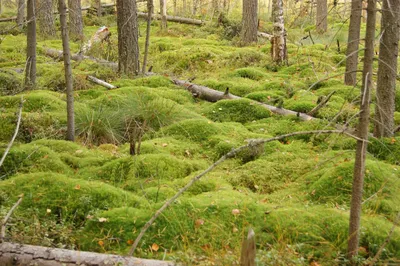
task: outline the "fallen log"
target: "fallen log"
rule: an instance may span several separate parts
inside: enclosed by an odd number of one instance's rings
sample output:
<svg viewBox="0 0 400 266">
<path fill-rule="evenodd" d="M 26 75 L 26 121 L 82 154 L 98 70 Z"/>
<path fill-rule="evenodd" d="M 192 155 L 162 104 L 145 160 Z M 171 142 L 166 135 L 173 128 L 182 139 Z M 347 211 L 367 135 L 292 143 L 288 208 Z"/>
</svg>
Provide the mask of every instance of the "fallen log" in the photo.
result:
<svg viewBox="0 0 400 266">
<path fill-rule="evenodd" d="M 84 54 L 79 53 L 77 54 L 71 54 L 71 59 L 75 61 L 90 60 L 102 65 L 105 66 L 109 67 L 115 70 L 119 69 L 118 68 L 118 64 L 114 62 L 112 62 L 105 60 L 92 57 L 83 55 Z M 44 48 L 42 51 L 45 55 L 58 60 L 62 60 L 63 56 L 63 51 L 50 48 Z"/>
<path fill-rule="evenodd" d="M 188 18 L 182 17 L 173 16 L 167 15 L 167 21 L 171 22 L 175 22 L 185 24 L 196 25 L 200 26 L 203 25 L 204 22 L 201 20 Z M 148 15 L 147 13 L 139 12 L 137 12 L 138 17 L 141 18 L 147 19 Z M 152 19 L 161 20 L 162 16 L 158 14 L 154 14 L 152 17 Z"/>
<path fill-rule="evenodd" d="M 209 88 L 204 86 L 198 85 L 186 81 L 174 79 L 172 81 L 177 85 L 183 87 L 187 90 L 191 92 L 194 97 L 202 99 L 208 101 L 212 102 L 216 102 L 223 99 L 241 99 L 243 98 L 229 93 L 229 90 L 222 92 L 215 90 Z M 290 115 L 294 115 L 298 117 L 303 121 L 307 121 L 317 119 L 304 113 L 297 112 L 290 110 L 269 105 L 255 101 L 253 102 L 269 110 L 273 113 L 286 116 Z"/>
<path fill-rule="evenodd" d="M 53 266 L 71 266 L 75 265 L 98 266 L 114 265 L 135 266 L 166 266 L 175 265 L 174 263 L 166 261 L 142 259 L 132 257 L 128 257 L 116 255 L 96 253 L 92 252 L 85 252 L 73 250 L 27 245 L 6 242 L 0 244 L 0 265 L 6 266 L 17 265 L 30 265 Z"/>
<path fill-rule="evenodd" d="M 108 89 L 116 89 L 117 87 L 111 84 L 97 78 L 93 76 L 88 75 L 86 78 L 88 80 L 99 85 L 104 87 Z"/>
</svg>

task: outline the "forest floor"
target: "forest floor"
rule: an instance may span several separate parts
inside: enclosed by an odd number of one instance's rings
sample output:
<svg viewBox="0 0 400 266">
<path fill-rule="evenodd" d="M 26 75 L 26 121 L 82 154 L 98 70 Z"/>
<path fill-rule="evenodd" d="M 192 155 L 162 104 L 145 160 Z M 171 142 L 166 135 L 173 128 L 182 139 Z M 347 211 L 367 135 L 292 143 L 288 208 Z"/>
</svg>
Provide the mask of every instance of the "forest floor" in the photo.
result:
<svg viewBox="0 0 400 266">
<path fill-rule="evenodd" d="M 349 122 L 352 127 L 358 122 L 352 118 L 358 111 L 359 87 L 343 86 L 346 26 L 339 23 L 331 25 L 328 35 L 313 35 L 314 45 L 309 39 L 301 41 L 308 33 L 303 30 L 288 30 L 288 66 L 276 66 L 271 62 L 269 41 L 246 47 L 238 47 L 236 38 L 230 39 L 232 29 L 208 25 L 201 27 L 169 23 L 167 32 L 160 32 L 158 22 L 153 22 L 148 66 L 160 75 L 130 79 L 120 76 L 111 69 L 88 60 L 73 63 L 77 136 L 76 143 L 64 141 L 66 126 L 66 106 L 64 86 L 63 62 L 45 56 L 45 48 L 61 49 L 61 40 L 38 39 L 38 85 L 36 90 L 21 92 L 25 62 L 26 37 L 16 29 L 2 38 L 0 46 L 0 151 L 4 150 L 15 129 L 18 105 L 22 94 L 24 98 L 22 122 L 17 139 L 0 170 L 0 216 L 4 216 L 20 195 L 25 194 L 22 203 L 14 213 L 8 234 L 16 242 L 110 253 L 126 254 L 141 228 L 161 205 L 192 178 L 233 148 L 246 144 L 248 139 L 265 138 L 302 130 L 332 129 L 337 124 Z M 242 240 L 250 226 L 256 233 L 258 265 L 306 265 L 314 261 L 324 265 L 345 264 L 355 141 L 344 135 L 304 135 L 269 143 L 228 160 L 200 180 L 159 217 L 146 233 L 137 250 L 136 256 L 179 261 L 185 264 L 232 265 L 238 262 Z M 368 149 L 359 261 L 364 262 L 373 257 L 386 238 L 400 205 L 400 135 L 392 138 L 380 140 L 371 139 Z M 110 42 L 97 45 L 90 53 L 95 57 L 117 62 L 117 37 L 114 16 L 99 19 L 86 19 L 85 35 L 88 39 L 102 25 L 110 26 L 112 34 Z M 188 92 L 170 81 L 171 76 L 222 91 L 229 87 L 230 92 L 245 99 L 227 100 L 211 103 L 196 99 Z M 123 142 L 121 118 L 128 114 L 146 125 L 140 155 L 129 156 L 129 144 Z M 281 117 L 254 104 L 254 100 L 306 113 L 316 106 L 320 96 L 325 96 L 333 91 L 337 92 L 316 116 L 319 120 L 301 121 L 296 117 Z M 397 228 L 381 257 L 382 261 L 400 262 L 400 229 Z M 89 74 L 118 86 L 117 90 L 107 90 L 86 80 Z M 144 46 L 145 21 L 140 21 L 140 49 Z M 396 124 L 400 123 L 400 93 L 396 98 Z M 74 54 L 80 50 L 80 42 L 70 42 Z M 310 88 L 316 81 L 337 75 Z M 265 22 L 264 31 L 268 32 L 272 26 Z M 340 49 L 335 44 L 339 39 Z"/>
</svg>

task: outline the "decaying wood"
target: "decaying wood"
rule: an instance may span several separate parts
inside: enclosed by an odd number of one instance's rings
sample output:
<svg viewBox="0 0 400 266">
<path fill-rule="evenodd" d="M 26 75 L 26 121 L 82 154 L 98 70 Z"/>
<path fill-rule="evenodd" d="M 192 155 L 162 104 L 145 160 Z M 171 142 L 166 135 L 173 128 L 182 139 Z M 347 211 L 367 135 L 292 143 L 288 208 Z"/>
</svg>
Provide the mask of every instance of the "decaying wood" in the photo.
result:
<svg viewBox="0 0 400 266">
<path fill-rule="evenodd" d="M 84 54 L 79 53 L 77 54 L 71 54 L 71 59 L 75 61 L 88 60 L 90 60 L 102 65 L 105 66 L 109 67 L 115 70 L 119 69 L 118 68 L 118 64 L 114 62 L 112 62 L 105 60 L 92 57 L 83 55 Z M 62 60 L 63 56 L 63 52 L 60 50 L 58 50 L 50 48 L 44 48 L 42 51 L 45 55 L 53 58 L 58 60 Z"/>
<path fill-rule="evenodd" d="M 88 75 L 86 78 L 88 80 L 99 85 L 104 87 L 108 89 L 116 89 L 117 87 L 111 84 L 97 78 L 93 76 Z"/>
<path fill-rule="evenodd" d="M 193 25 L 197 25 L 199 26 L 203 25 L 204 22 L 201 20 L 194 19 L 182 17 L 173 16 L 167 15 L 166 17 L 167 21 Z M 138 17 L 141 18 L 147 19 L 149 15 L 143 12 L 137 12 Z M 158 14 L 154 14 L 152 17 L 153 19 L 160 20 L 162 19 L 162 16 Z"/>
<path fill-rule="evenodd" d="M 127 257 L 115 255 L 95 253 L 93 252 L 86 252 L 55 248 L 51 248 L 38 246 L 17 244 L 6 242 L 1 244 L 0 245 L 0 265 L 4 266 L 19 265 L 30 265 L 53 266 L 73 266 L 78 265 L 95 266 L 105 266 L 107 265 L 112 266 L 116 265 L 133 266 L 167 266 L 174 265 L 174 263 L 165 261 L 141 259 L 132 257 Z"/>
<path fill-rule="evenodd" d="M 23 101 L 23 96 L 21 96 L 17 118 L 17 124 L 13 135 L 5 151 L 4 152 L 0 161 L 0 167 L 1 167 L 6 157 L 14 142 L 18 133 L 21 121 L 22 115 L 22 111 L 24 100 Z"/>
<path fill-rule="evenodd" d="M 223 156 L 205 170 L 191 179 L 187 184 L 183 187 L 171 198 L 164 203 L 154 214 L 150 219 L 143 227 L 134 242 L 130 250 L 129 254 L 131 257 L 134 253 L 141 239 L 144 235 L 147 230 L 160 215 L 166 209 L 182 194 L 186 191 L 196 182 L 202 177 L 204 176 L 226 160 L 234 157 L 241 152 L 247 149 L 252 149 L 269 142 L 281 140 L 290 137 L 299 135 L 322 134 L 344 134 L 353 138 L 357 140 L 361 140 L 358 137 L 354 136 L 347 132 L 342 130 L 317 130 L 313 131 L 305 131 L 295 132 L 278 136 L 272 138 L 264 139 L 254 139 L 248 140 L 248 144 L 244 145 L 232 150 Z"/>
<path fill-rule="evenodd" d="M 9 211 L 5 217 L 2 222 L 0 238 L 0 243 L 4 241 L 5 238 L 6 228 L 7 223 L 13 212 L 18 206 L 21 202 L 23 198 L 21 196 L 19 199 L 13 206 Z"/>
<path fill-rule="evenodd" d="M 308 115 L 313 116 L 328 103 L 330 99 L 333 95 L 334 93 L 335 95 L 336 91 L 332 91 L 328 96 L 324 97 L 320 103 L 309 112 L 308 111 Z"/>
<path fill-rule="evenodd" d="M 254 230 L 250 228 L 248 232 L 247 238 L 243 240 L 242 247 L 240 263 L 241 266 L 254 266 L 256 265 L 255 261 L 256 257 L 256 250 L 255 235 Z"/>
<path fill-rule="evenodd" d="M 193 96 L 207 101 L 214 102 L 224 99 L 241 99 L 243 98 L 238 96 L 228 93 L 230 92 L 222 92 L 215 90 L 209 88 L 204 86 L 194 84 L 186 81 L 174 79 L 173 82 L 177 85 L 183 87 L 192 93 Z M 267 109 L 276 114 L 283 115 L 293 115 L 297 116 L 302 120 L 307 121 L 317 119 L 311 116 L 304 113 L 301 113 L 273 106 L 258 102 L 255 101 L 253 102 Z"/>
</svg>

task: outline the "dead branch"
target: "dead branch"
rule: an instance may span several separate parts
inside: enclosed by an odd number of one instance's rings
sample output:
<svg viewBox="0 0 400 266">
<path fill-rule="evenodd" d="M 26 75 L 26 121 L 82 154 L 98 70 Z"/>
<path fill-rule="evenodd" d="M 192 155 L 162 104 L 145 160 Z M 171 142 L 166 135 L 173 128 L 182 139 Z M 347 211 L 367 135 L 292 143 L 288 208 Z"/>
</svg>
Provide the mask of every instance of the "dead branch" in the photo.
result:
<svg viewBox="0 0 400 266">
<path fill-rule="evenodd" d="M 9 211 L 5 217 L 2 222 L 0 238 L 0 243 L 4 241 L 5 237 L 6 229 L 6 225 L 13 212 L 18 206 L 21 202 L 23 198 L 22 195 L 19 199 Z"/>
<path fill-rule="evenodd" d="M 166 16 L 167 20 L 167 21 L 180 23 L 185 24 L 195 25 L 199 26 L 203 25 L 204 22 L 201 20 L 194 19 L 182 17 L 172 16 L 168 15 Z M 147 19 L 149 15 L 143 12 L 137 12 L 137 16 L 140 18 L 142 18 Z M 159 20 L 161 20 L 162 16 L 159 14 L 154 14 L 152 17 L 152 19 Z"/>
<path fill-rule="evenodd" d="M 273 35 L 267 33 L 261 32 L 257 32 L 257 36 L 260 37 L 265 38 L 269 40 L 271 40 L 273 36 Z"/>
<path fill-rule="evenodd" d="M 192 93 L 193 96 L 207 101 L 214 102 L 224 99 L 241 99 L 243 98 L 229 93 L 220 92 L 204 86 L 198 85 L 186 81 L 174 79 L 172 81 L 177 85 L 183 87 Z M 286 115 L 284 116 L 291 115 L 298 116 L 302 120 L 307 121 L 317 119 L 307 114 L 293 111 L 254 101 L 254 102 L 263 107 L 269 110 L 273 113 L 281 115 Z"/>
<path fill-rule="evenodd" d="M 0 265 L 30 265 L 53 266 L 72 266 L 76 265 L 97 266 L 110 266 L 114 265 L 135 266 L 171 266 L 176 264 L 168 261 L 141 259 L 140 258 L 126 257 L 117 255 L 96 253 L 92 252 L 85 252 L 81 251 L 56 248 L 51 248 L 38 246 L 18 244 L 6 242 L 1 244 L 0 245 Z"/>
<path fill-rule="evenodd" d="M 371 262 L 367 265 L 371 266 L 375 265 L 379 258 L 386 245 L 389 243 L 392 236 L 400 220 L 400 211 L 397 215 L 397 216 L 390 231 L 389 232 L 387 237 L 381 247 L 380 247 L 378 251 Z"/>
<path fill-rule="evenodd" d="M 117 87 L 111 84 L 97 78 L 93 76 L 88 75 L 86 78 L 88 80 L 94 83 L 104 87 L 108 89 L 116 89 Z"/>
<path fill-rule="evenodd" d="M 329 95 L 323 98 L 320 103 L 309 112 L 307 114 L 311 116 L 313 116 L 321 109 L 326 106 L 326 105 L 329 101 L 332 96 L 333 95 L 337 92 L 336 91 L 332 91 Z"/>
<path fill-rule="evenodd" d="M 23 96 L 21 96 L 20 104 L 19 105 L 19 109 L 17 117 L 17 123 L 14 134 L 12 137 L 12 138 L 7 146 L 6 150 L 4 152 L 2 157 L 0 161 L 0 167 L 1 167 L 7 155 L 13 144 L 18 133 L 21 121 L 23 104 L 24 100 L 23 101 Z"/>
<path fill-rule="evenodd" d="M 143 227 L 134 242 L 130 250 L 129 255 L 132 256 L 136 250 L 137 246 L 141 239 L 144 235 L 147 230 L 164 210 L 170 206 L 176 199 L 193 185 L 197 181 L 202 177 L 211 171 L 220 164 L 226 160 L 230 158 L 234 158 L 237 154 L 246 149 L 250 148 L 259 147 L 259 146 L 269 142 L 280 140 L 290 137 L 299 135 L 322 134 L 344 134 L 353 138 L 360 141 L 364 141 L 357 137 L 350 134 L 342 130 L 317 130 L 313 131 L 305 131 L 295 132 L 278 136 L 272 138 L 264 139 L 255 139 L 249 140 L 248 144 L 244 145 L 232 150 L 223 156 L 205 170 L 193 178 L 171 198 L 163 204 Z"/>
</svg>

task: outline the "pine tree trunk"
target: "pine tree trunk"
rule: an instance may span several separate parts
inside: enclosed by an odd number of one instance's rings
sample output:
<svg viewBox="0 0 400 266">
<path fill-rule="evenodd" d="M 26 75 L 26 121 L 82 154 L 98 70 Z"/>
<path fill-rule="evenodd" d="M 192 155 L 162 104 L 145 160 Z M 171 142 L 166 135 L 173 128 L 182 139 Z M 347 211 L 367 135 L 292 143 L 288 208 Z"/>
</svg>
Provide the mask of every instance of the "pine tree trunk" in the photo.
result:
<svg viewBox="0 0 400 266">
<path fill-rule="evenodd" d="M 271 54 L 273 61 L 277 63 L 277 64 L 281 64 L 287 62 L 286 38 L 286 34 L 284 25 L 283 8 L 283 0 L 273 0 L 272 7 L 272 11 L 274 19 L 274 27 L 273 36 L 271 40 Z"/>
<path fill-rule="evenodd" d="M 82 40 L 84 36 L 83 33 L 83 22 L 81 6 L 81 0 L 68 0 L 69 16 L 69 31 L 71 39 L 80 40 Z"/>
<path fill-rule="evenodd" d="M 118 63 L 119 72 L 127 75 L 132 77 L 138 74 L 139 70 L 139 57 L 138 34 L 138 30 L 136 1 L 126 0 L 117 0 L 117 19 L 118 41 L 118 45 L 119 65 Z"/>
<path fill-rule="evenodd" d="M 160 6 L 161 22 L 161 30 L 166 30 L 167 28 L 167 17 L 166 4 L 166 0 L 160 0 Z"/>
<path fill-rule="evenodd" d="M 66 139 L 70 141 L 74 141 L 75 126 L 74 117 L 74 104 L 73 87 L 72 70 L 70 62 L 70 52 L 68 31 L 66 13 L 67 8 L 64 0 L 58 0 L 58 5 L 60 17 L 61 31 L 63 47 L 64 66 L 65 72 L 66 91 L 67 99 L 67 134 Z"/>
<path fill-rule="evenodd" d="M 36 31 L 35 8 L 35 0 L 27 0 L 27 22 L 28 20 L 27 27 L 27 59 L 25 73 L 25 87 L 28 89 L 34 89 L 36 82 Z"/>
<path fill-rule="evenodd" d="M 257 6 L 258 2 L 257 0 L 243 0 L 242 19 L 242 23 L 241 42 L 244 44 L 249 44 L 257 41 L 258 16 L 257 15 L 258 10 Z"/>
<path fill-rule="evenodd" d="M 328 10 L 327 4 L 327 0 L 317 0 L 317 7 L 316 24 L 317 32 L 319 33 L 323 33 L 327 31 L 327 15 L 328 17 L 327 8 Z"/>
<path fill-rule="evenodd" d="M 146 34 L 145 49 L 143 62 L 142 69 L 142 74 L 144 75 L 146 74 L 146 70 L 147 62 L 148 52 L 150 41 L 150 36 L 151 22 L 153 11 L 154 6 L 153 4 L 153 0 L 147 0 L 147 4 L 148 14 L 147 23 Z"/>
<path fill-rule="evenodd" d="M 18 0 L 17 20 L 17 24 L 21 29 L 23 26 L 24 21 L 25 7 L 25 0 Z"/>
<path fill-rule="evenodd" d="M 387 1 L 383 1 L 382 11 L 381 28 L 382 35 L 379 48 L 378 76 L 376 94 L 375 120 L 374 131 L 374 137 L 389 137 L 393 135 L 394 127 L 395 98 L 396 90 L 396 81 L 398 60 L 397 62 L 399 46 L 398 46 L 400 35 L 400 0 L 390 0 L 390 7 Z"/>
<path fill-rule="evenodd" d="M 101 0 L 91 0 L 91 7 L 95 9 L 96 11 L 97 16 L 100 17 L 102 16 L 102 11 Z"/>
<path fill-rule="evenodd" d="M 346 57 L 347 55 L 346 65 L 345 84 L 353 86 L 357 83 L 356 73 L 358 62 L 358 53 L 360 37 L 361 14 L 362 8 L 362 0 L 353 0 L 351 6 L 351 12 L 348 39 Z"/>
<path fill-rule="evenodd" d="M 38 31 L 41 36 L 47 38 L 56 36 L 56 32 L 54 19 L 53 12 L 53 5 L 52 0 L 36 0 L 36 18 L 38 26 Z"/>
<path fill-rule="evenodd" d="M 363 73 L 363 80 L 361 96 L 359 123 L 357 130 L 358 136 L 361 140 L 357 141 L 352 191 L 349 227 L 348 254 L 349 258 L 350 259 L 358 254 L 360 234 L 360 225 L 362 206 L 363 185 L 364 181 L 365 165 L 370 115 L 370 92 L 372 88 L 373 65 L 374 51 L 375 26 L 376 20 L 376 0 L 368 0 L 368 16 L 365 41 L 365 49 Z"/>
</svg>

